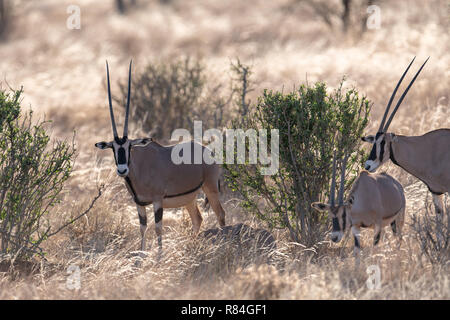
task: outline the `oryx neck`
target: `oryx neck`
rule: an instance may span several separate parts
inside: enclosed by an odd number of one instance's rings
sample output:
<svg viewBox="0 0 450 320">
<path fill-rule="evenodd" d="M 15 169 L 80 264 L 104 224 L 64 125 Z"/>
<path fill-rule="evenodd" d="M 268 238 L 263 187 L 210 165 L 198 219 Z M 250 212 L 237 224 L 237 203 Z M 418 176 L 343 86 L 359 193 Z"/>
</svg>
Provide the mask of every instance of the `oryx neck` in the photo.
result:
<svg viewBox="0 0 450 320">
<path fill-rule="evenodd" d="M 390 158 L 392 162 L 414 176 L 423 181 L 427 180 L 427 177 L 424 176 L 424 172 L 426 172 L 423 167 L 423 161 L 419 161 L 427 154 L 418 154 L 421 152 L 414 147 L 414 142 L 422 137 L 418 136 L 407 136 L 397 135 L 391 134 L 390 149 Z M 418 161 L 412 162 L 411 160 L 415 159 Z"/>
<path fill-rule="evenodd" d="M 396 165 L 401 167 L 401 166 L 397 161 L 395 158 L 395 157 L 392 145 L 394 142 L 393 140 L 395 136 L 395 134 L 391 134 L 391 139 L 389 147 L 390 149 L 390 160 Z"/>
<path fill-rule="evenodd" d="M 131 180 L 128 175 L 125 178 L 126 184 L 127 184 L 135 202 L 137 204 L 141 206 L 145 206 L 150 204 L 153 202 L 144 202 L 139 199 L 135 189 Z"/>
</svg>

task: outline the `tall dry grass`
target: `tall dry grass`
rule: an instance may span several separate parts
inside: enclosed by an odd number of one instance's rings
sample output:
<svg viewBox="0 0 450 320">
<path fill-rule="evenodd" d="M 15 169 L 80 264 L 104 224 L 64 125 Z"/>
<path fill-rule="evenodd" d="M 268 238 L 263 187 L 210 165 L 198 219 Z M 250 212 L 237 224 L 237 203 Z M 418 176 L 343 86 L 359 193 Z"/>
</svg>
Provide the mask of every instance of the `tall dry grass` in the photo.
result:
<svg viewBox="0 0 450 320">
<path fill-rule="evenodd" d="M 258 263 L 256 257 L 238 260 L 233 249 L 210 245 L 191 238 L 188 214 L 182 210 L 166 210 L 164 217 L 164 256 L 158 261 L 153 225 L 149 224 L 148 241 L 151 246 L 147 258 L 137 263 L 141 258 L 132 253 L 139 247 L 139 225 L 135 208 L 121 181 L 113 174 L 111 153 L 96 151 L 92 144 L 111 137 L 105 87 L 105 60 L 110 61 L 113 92 L 120 92 L 116 80 L 126 78 L 128 62 L 132 56 L 136 69 L 141 69 L 149 62 L 190 55 L 202 57 L 213 76 L 224 82 L 229 78 L 229 61 L 236 57 L 253 66 L 255 85 L 250 98 L 254 101 L 263 88 L 289 88 L 304 81 L 325 80 L 331 87 L 337 86 L 343 75 L 347 75 L 348 83 L 363 91 L 374 103 L 370 131 L 376 128 L 388 98 L 398 78 L 412 57 L 417 55 L 420 62 L 431 54 L 431 59 L 406 98 L 390 129 L 399 134 L 418 135 L 439 127 L 450 127 L 449 91 L 450 61 L 449 7 L 447 1 L 431 0 L 424 6 L 421 1 L 380 1 L 382 24 L 379 30 L 369 30 L 361 36 L 346 35 L 325 25 L 308 8 L 289 0 L 267 2 L 263 0 L 243 1 L 172 1 L 170 5 L 161 5 L 159 1 L 138 1 L 138 7 L 120 16 L 110 1 L 75 0 L 18 1 L 14 2 L 14 24 L 7 41 L 0 43 L 0 78 L 13 87 L 24 86 L 27 105 L 54 120 L 53 131 L 55 136 L 70 137 L 76 129 L 76 142 L 79 150 L 74 173 L 65 190 L 65 199 L 49 218 L 54 225 L 60 225 L 86 208 L 99 183 L 106 183 L 108 188 L 89 214 L 45 243 L 47 261 L 20 264 L 7 272 L 5 262 L 0 263 L 0 299 L 323 299 L 450 299 L 449 263 L 433 265 L 421 254 L 420 244 L 413 238 L 410 215 L 425 210 L 426 186 L 390 163 L 385 169 L 406 187 L 407 214 L 404 242 L 398 250 L 396 239 L 388 230 L 378 249 L 372 249 L 372 231 L 363 231 L 363 253 L 360 266 L 355 268 L 351 240 L 338 245 L 325 241 L 312 248 L 305 248 L 290 242 L 284 231 L 274 230 L 278 248 L 272 253 L 270 265 Z M 259 222 L 241 212 L 238 200 L 223 195 L 229 223 L 246 223 L 259 227 Z M 66 8 L 71 3 L 81 7 L 81 30 L 68 30 Z M 366 267 L 374 264 L 381 268 L 381 289 L 368 289 Z M 67 288 L 70 266 L 79 266 L 81 274 L 81 288 L 75 291 Z M 204 228 L 216 226 L 214 214 L 204 212 Z M 122 108 L 116 108 L 117 122 L 123 121 Z M 130 124 L 135 136 L 141 130 Z"/>
</svg>

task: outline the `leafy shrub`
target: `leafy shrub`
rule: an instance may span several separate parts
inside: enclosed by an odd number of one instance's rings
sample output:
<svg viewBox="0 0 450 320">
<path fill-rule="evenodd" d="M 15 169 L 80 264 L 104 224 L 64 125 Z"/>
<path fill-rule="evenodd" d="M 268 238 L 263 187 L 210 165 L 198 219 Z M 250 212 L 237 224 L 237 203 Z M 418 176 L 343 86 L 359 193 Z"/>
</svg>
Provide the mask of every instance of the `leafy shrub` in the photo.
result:
<svg viewBox="0 0 450 320">
<path fill-rule="evenodd" d="M 202 120 L 205 126 L 219 127 L 226 121 L 227 115 L 223 111 L 230 101 L 229 94 L 224 93 L 224 86 L 221 82 L 215 83 L 207 73 L 201 62 L 188 57 L 184 59 L 147 65 L 143 71 L 133 72 L 130 117 L 136 122 L 142 124 L 142 129 L 158 139 L 168 139 L 174 129 L 184 128 L 193 132 L 193 126 L 194 120 Z M 125 105 L 128 89 L 128 78 L 118 83 L 122 94 L 116 101 Z"/>
<path fill-rule="evenodd" d="M 50 227 L 42 225 L 41 219 L 58 200 L 58 196 L 72 169 L 74 154 L 74 146 L 60 140 L 50 145 L 50 138 L 45 129 L 46 121 L 32 123 L 32 110 L 21 116 L 20 98 L 22 94 L 22 90 L 7 92 L 0 90 L 0 254 L 7 254 L 17 257 L 29 257 L 35 253 L 41 253 L 40 244 L 49 235 Z"/>
<path fill-rule="evenodd" d="M 330 94 L 324 83 L 317 83 L 313 86 L 305 85 L 287 94 L 265 90 L 248 117 L 234 121 L 233 127 L 246 130 L 263 128 L 268 131 L 268 142 L 271 138 L 270 129 L 279 129 L 279 170 L 275 175 L 267 176 L 260 174 L 261 164 L 247 164 L 224 165 L 226 178 L 232 190 L 237 191 L 243 198 L 243 207 L 268 223 L 271 227 L 288 229 L 292 240 L 308 245 L 312 245 L 322 240 L 329 227 L 328 221 L 325 215 L 313 211 L 310 204 L 316 201 L 327 201 L 331 176 L 331 166 L 334 149 L 338 151 L 337 157 L 341 159 L 344 152 L 351 154 L 347 163 L 347 186 L 352 183 L 352 177 L 363 160 L 364 155 L 362 151 L 357 151 L 363 131 L 367 124 L 371 103 L 364 97 L 360 97 L 355 89 L 343 90 L 343 80 L 340 86 Z"/>
</svg>

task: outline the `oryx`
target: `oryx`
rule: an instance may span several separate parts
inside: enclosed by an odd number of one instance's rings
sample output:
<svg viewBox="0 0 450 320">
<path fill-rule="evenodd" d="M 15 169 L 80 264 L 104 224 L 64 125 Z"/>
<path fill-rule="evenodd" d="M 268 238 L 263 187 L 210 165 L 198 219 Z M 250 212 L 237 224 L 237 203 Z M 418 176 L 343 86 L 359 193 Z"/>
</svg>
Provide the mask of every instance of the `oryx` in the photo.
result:
<svg viewBox="0 0 450 320">
<path fill-rule="evenodd" d="M 381 165 L 389 160 L 425 183 L 432 194 L 437 214 L 444 213 L 443 195 L 450 192 L 450 128 L 439 129 L 432 131 L 420 136 L 405 136 L 387 132 L 390 124 L 405 96 L 429 58 L 424 63 L 418 71 L 400 98 L 390 116 L 386 124 L 385 123 L 392 102 L 399 86 L 414 60 L 414 58 L 409 65 L 398 82 L 392 94 L 387 106 L 378 131 L 375 136 L 371 135 L 363 137 L 362 140 L 374 144 L 368 159 L 365 163 L 365 167 L 368 171 L 373 172 Z"/>
<path fill-rule="evenodd" d="M 328 211 L 330 217 L 332 221 L 332 229 L 331 240 L 338 243 L 342 238 L 346 230 L 351 227 L 351 230 L 354 237 L 354 246 L 355 256 L 360 252 L 360 228 L 374 228 L 374 245 L 378 245 L 383 227 L 390 224 L 393 232 L 401 238 L 401 233 L 404 222 L 405 206 L 406 202 L 403 189 L 401 184 L 391 176 L 385 173 L 376 174 L 363 170 L 355 181 L 347 199 L 344 203 L 345 169 L 348 156 L 347 154 L 342 161 L 340 186 L 338 196 L 338 205 L 335 204 L 336 168 L 336 160 L 334 156 L 333 163 L 332 179 L 330 191 L 330 199 L 329 204 L 317 202 L 312 203 L 312 207 L 320 211 Z"/>
<path fill-rule="evenodd" d="M 127 99 L 123 137 L 118 137 L 112 105 L 108 64 L 106 61 L 109 108 L 114 140 L 110 142 L 99 142 L 94 145 L 101 149 L 112 148 L 117 168 L 117 174 L 124 179 L 127 188 L 136 203 L 140 224 L 141 238 L 141 250 L 145 251 L 145 234 L 147 227 L 146 205 L 153 204 L 155 219 L 155 230 L 157 235 L 159 248 L 162 249 L 162 224 L 163 208 L 169 208 L 186 207 L 192 222 L 194 235 L 198 234 L 202 222 L 202 218 L 196 202 L 197 193 L 202 189 L 206 195 L 207 199 L 216 215 L 220 226 L 225 226 L 225 212 L 219 200 L 219 183 L 220 167 L 217 163 L 207 164 L 203 162 L 199 164 L 174 164 L 171 157 L 174 146 L 163 146 L 150 138 L 134 139 L 128 139 L 128 122 L 131 88 L 131 69 L 132 63 L 130 61 Z M 192 141 L 183 142 L 184 146 L 183 150 L 201 150 L 203 156 L 205 147 Z M 195 152 L 191 152 L 192 158 Z"/>
</svg>

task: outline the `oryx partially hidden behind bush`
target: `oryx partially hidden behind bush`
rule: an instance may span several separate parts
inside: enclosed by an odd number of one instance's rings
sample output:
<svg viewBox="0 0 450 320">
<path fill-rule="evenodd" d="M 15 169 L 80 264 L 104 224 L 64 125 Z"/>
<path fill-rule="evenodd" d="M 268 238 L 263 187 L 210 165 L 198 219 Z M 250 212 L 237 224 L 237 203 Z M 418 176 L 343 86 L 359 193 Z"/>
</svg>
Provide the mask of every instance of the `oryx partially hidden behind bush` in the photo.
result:
<svg viewBox="0 0 450 320">
<path fill-rule="evenodd" d="M 94 145 L 101 149 L 112 148 L 117 168 L 117 174 L 124 179 L 127 188 L 136 203 L 140 224 L 141 238 L 141 250 L 145 251 L 145 236 L 147 225 L 146 205 L 153 204 L 155 218 L 155 229 L 158 239 L 159 248 L 162 249 L 162 224 L 163 208 L 169 208 L 186 207 L 192 222 L 194 235 L 198 233 L 202 222 L 202 218 L 196 202 L 196 197 L 202 188 L 216 215 L 220 226 L 225 226 L 225 213 L 219 200 L 219 184 L 220 167 L 217 163 L 207 164 L 203 161 L 199 164 L 174 164 L 171 157 L 173 146 L 163 146 L 149 138 L 136 139 L 130 140 L 128 136 L 128 121 L 131 90 L 131 69 L 132 63 L 130 61 L 127 99 L 123 137 L 118 137 L 112 105 L 108 63 L 106 63 L 107 71 L 107 77 L 109 108 L 114 140 L 110 142 L 99 142 Z M 191 154 L 194 158 L 194 150 L 200 149 L 203 156 L 205 147 L 194 142 L 183 142 L 185 146 L 184 150 L 191 148 Z"/>
<path fill-rule="evenodd" d="M 365 164 L 365 168 L 371 172 L 376 171 L 378 167 L 389 160 L 425 183 L 432 194 L 437 214 L 444 213 L 444 206 L 443 199 L 444 193 L 450 193 L 450 128 L 434 130 L 421 136 L 405 136 L 387 132 L 390 124 L 405 96 L 424 66 L 428 59 L 424 63 L 418 71 L 400 98 L 390 116 L 386 124 L 385 123 L 392 102 L 399 86 L 414 60 L 414 58 L 409 65 L 403 74 L 393 92 L 387 106 L 378 131 L 375 136 L 371 135 L 362 138 L 362 140 L 374 144 L 368 159 Z"/>
<path fill-rule="evenodd" d="M 360 252 L 360 228 L 374 228 L 375 233 L 374 238 L 374 245 L 378 245 L 383 227 L 390 224 L 394 233 L 401 239 L 401 233 L 404 222 L 405 206 L 406 202 L 403 189 L 400 183 L 388 174 L 384 173 L 379 174 L 373 173 L 363 170 L 355 181 L 353 185 L 347 201 L 344 201 L 345 172 L 348 155 L 346 155 L 342 161 L 340 186 L 338 196 L 338 205 L 335 204 L 336 168 L 336 160 L 334 156 L 333 161 L 333 165 L 332 178 L 330 192 L 330 204 L 316 202 L 312 204 L 312 207 L 320 211 L 328 211 L 330 217 L 332 221 L 332 231 L 331 238 L 333 242 L 339 242 L 342 238 L 346 230 L 350 227 L 354 238 L 354 246 L 355 256 Z"/>
</svg>

